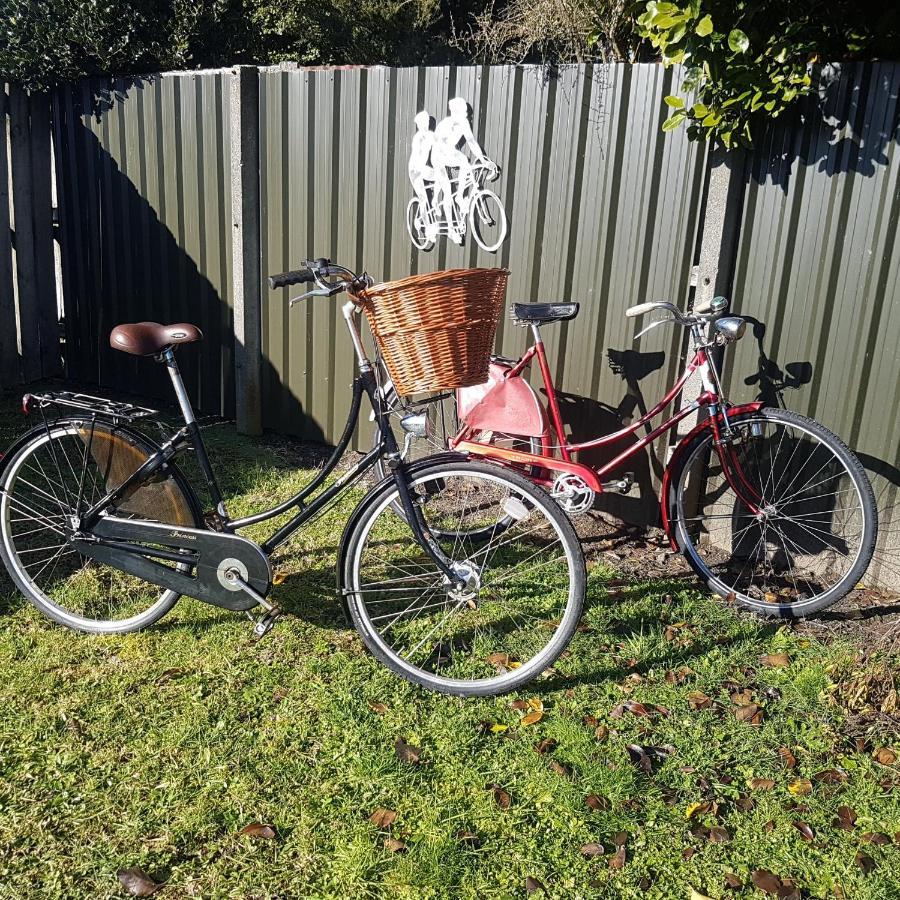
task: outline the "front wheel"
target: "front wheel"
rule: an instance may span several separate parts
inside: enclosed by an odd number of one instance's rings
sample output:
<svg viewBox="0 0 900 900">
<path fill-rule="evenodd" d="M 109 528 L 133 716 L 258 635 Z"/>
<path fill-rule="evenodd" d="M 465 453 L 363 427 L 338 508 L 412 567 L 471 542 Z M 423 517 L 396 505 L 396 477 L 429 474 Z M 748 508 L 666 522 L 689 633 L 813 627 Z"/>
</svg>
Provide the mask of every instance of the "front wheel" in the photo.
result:
<svg viewBox="0 0 900 900">
<path fill-rule="evenodd" d="M 859 460 L 836 435 L 815 421 L 795 413 L 775 408 L 729 417 L 736 440 L 722 448 L 728 459 L 728 473 L 722 465 L 711 430 L 703 430 L 686 449 L 673 475 L 667 500 L 675 540 L 694 571 L 717 593 L 756 613 L 796 618 L 819 612 L 842 598 L 856 586 L 872 558 L 877 536 L 877 513 L 871 485 Z"/>
<path fill-rule="evenodd" d="M 476 193 L 472 200 L 469 215 L 471 229 L 476 241 L 485 251 L 490 252 L 496 251 L 503 242 L 507 233 L 507 218 L 502 202 L 492 190 L 482 189 Z"/>
<path fill-rule="evenodd" d="M 519 688 L 551 666 L 567 646 L 581 615 L 585 586 L 584 560 L 576 534 L 565 515 L 547 494 L 519 475 L 485 463 L 462 461 L 456 463 L 438 462 L 418 469 L 408 480 L 412 498 L 455 571 L 465 580 L 462 587 L 450 582 L 417 541 L 406 521 L 394 511 L 399 491 L 390 481 L 368 495 L 349 526 L 342 563 L 342 582 L 353 623 L 371 652 L 391 670 L 412 682 L 436 691 L 464 696 L 489 696 Z"/>
</svg>

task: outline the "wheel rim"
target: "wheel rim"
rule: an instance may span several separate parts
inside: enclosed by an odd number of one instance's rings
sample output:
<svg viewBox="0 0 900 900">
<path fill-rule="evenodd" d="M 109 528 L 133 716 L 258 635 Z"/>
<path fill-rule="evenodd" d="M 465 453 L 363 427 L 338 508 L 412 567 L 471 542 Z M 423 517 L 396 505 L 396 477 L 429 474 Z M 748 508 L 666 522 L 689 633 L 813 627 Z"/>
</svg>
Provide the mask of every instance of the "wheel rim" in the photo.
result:
<svg viewBox="0 0 900 900">
<path fill-rule="evenodd" d="M 501 689 L 504 684 L 536 676 L 560 650 L 579 610 L 572 602 L 576 588 L 576 559 L 558 520 L 549 513 L 553 501 L 516 486 L 503 476 L 461 469 L 436 470 L 413 480 L 426 521 L 433 531 L 442 524 L 456 537 L 437 538 L 467 586 L 456 592 L 416 542 L 406 522 L 392 512 L 396 491 L 385 492 L 364 524 L 354 550 L 350 575 L 352 596 L 366 635 L 404 670 L 417 672 L 449 690 L 478 686 Z M 515 521 L 486 541 L 469 540 L 467 529 L 479 531 L 478 521 L 499 523 L 503 508 Z"/>
<path fill-rule="evenodd" d="M 734 449 L 744 476 L 762 499 L 755 515 L 726 482 L 719 457 L 711 450 L 711 437 L 695 447 L 680 472 L 676 497 L 676 525 L 692 561 L 706 573 L 711 589 L 763 610 L 797 612 L 814 603 L 819 606 L 843 595 L 864 549 L 866 524 L 863 499 L 859 486 L 844 461 L 816 432 L 785 418 L 759 416 L 732 425 L 743 441 Z M 708 474 L 702 474 L 709 456 Z"/>
<path fill-rule="evenodd" d="M 72 627 L 81 628 L 108 624 L 119 630 L 126 630 L 166 609 L 177 599 L 178 595 L 97 561 L 82 556 L 72 549 L 67 537 L 73 532 L 67 519 L 75 513 L 74 505 L 84 468 L 84 498 L 93 503 L 103 496 L 109 469 L 105 476 L 77 427 L 68 426 L 41 437 L 13 460 L 3 478 L 3 496 L 0 502 L 4 547 L 8 562 L 29 593 Z M 140 488 L 122 507 L 140 504 Z M 119 514 L 134 515 L 124 507 Z"/>
</svg>

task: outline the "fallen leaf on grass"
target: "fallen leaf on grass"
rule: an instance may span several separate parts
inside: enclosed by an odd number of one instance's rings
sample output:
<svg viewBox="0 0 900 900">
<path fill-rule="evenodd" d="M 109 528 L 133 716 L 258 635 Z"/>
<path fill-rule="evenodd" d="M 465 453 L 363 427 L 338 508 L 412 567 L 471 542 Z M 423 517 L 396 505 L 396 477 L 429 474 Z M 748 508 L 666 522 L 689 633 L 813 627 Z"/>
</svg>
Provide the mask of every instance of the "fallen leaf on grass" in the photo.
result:
<svg viewBox="0 0 900 900">
<path fill-rule="evenodd" d="M 525 885 L 526 895 L 531 895 L 539 891 L 546 893 L 546 889 L 543 883 L 538 879 L 528 875 L 525 880 Z"/>
<path fill-rule="evenodd" d="M 387 705 L 381 702 L 374 701 L 370 701 L 368 704 L 370 709 L 374 712 L 379 715 L 383 715 L 387 713 L 388 709 Z"/>
<path fill-rule="evenodd" d="M 627 843 L 628 837 L 628 833 L 624 831 L 618 831 L 613 834 L 612 840 L 615 847 L 619 847 L 623 846 Z"/>
<path fill-rule="evenodd" d="M 652 762 L 649 756 L 646 752 L 644 748 L 636 744 L 630 744 L 625 747 L 633 764 L 637 766 L 642 772 L 648 776 L 652 774 Z"/>
<path fill-rule="evenodd" d="M 392 837 L 384 838 L 383 845 L 390 853 L 397 853 L 407 851 L 407 845 L 402 841 Z"/>
<path fill-rule="evenodd" d="M 556 748 L 558 742 L 553 738 L 545 738 L 535 744 L 534 748 L 537 753 L 541 755 L 544 755 Z"/>
<path fill-rule="evenodd" d="M 529 708 L 529 704 L 527 700 L 518 699 L 514 701 L 510 704 L 511 708 L 520 712 L 525 710 Z"/>
<path fill-rule="evenodd" d="M 626 852 L 624 844 L 619 846 L 616 852 L 610 859 L 608 864 L 610 869 L 615 871 L 623 868 L 626 861 Z"/>
<path fill-rule="evenodd" d="M 730 872 L 725 872 L 724 879 L 727 887 L 731 889 L 737 889 L 743 886 L 742 880 L 734 873 Z"/>
<path fill-rule="evenodd" d="M 763 711 L 756 703 L 751 703 L 746 705 L 737 707 L 734 711 L 735 718 L 739 721 L 743 721 L 748 722 L 753 725 L 757 725 L 761 724 L 763 717 Z"/>
<path fill-rule="evenodd" d="M 825 784 L 839 784 L 847 781 L 847 775 L 842 771 L 835 769 L 826 769 L 814 774 L 812 777 L 815 781 Z"/>
<path fill-rule="evenodd" d="M 695 710 L 702 710 L 708 708 L 712 705 L 712 699 L 701 691 L 692 691 L 687 694 L 687 699 L 690 707 Z"/>
<path fill-rule="evenodd" d="M 712 900 L 707 895 L 703 894 L 692 888 L 690 894 L 690 900 Z"/>
<path fill-rule="evenodd" d="M 406 742 L 405 738 L 399 736 L 395 743 L 395 754 L 400 761 L 411 765 L 420 764 L 421 748 L 417 747 Z"/>
<path fill-rule="evenodd" d="M 492 792 L 495 803 L 502 809 L 508 809 L 511 803 L 511 799 L 510 794 L 497 783 L 487 785 L 487 789 Z"/>
<path fill-rule="evenodd" d="M 765 778 L 754 778 L 750 780 L 749 785 L 753 790 L 768 790 L 774 788 L 776 783 L 773 779 Z"/>
<path fill-rule="evenodd" d="M 761 661 L 764 666 L 777 668 L 789 666 L 791 661 L 787 653 L 782 652 L 762 656 Z"/>
<path fill-rule="evenodd" d="M 887 834 L 879 832 L 866 832 L 860 836 L 861 842 L 867 843 L 878 846 L 890 845 L 891 839 Z"/>
<path fill-rule="evenodd" d="M 544 715 L 543 711 L 539 710 L 534 710 L 522 717 L 520 721 L 520 725 L 525 726 L 531 726 L 541 721 Z"/>
<path fill-rule="evenodd" d="M 595 730 L 595 736 L 597 740 L 602 742 L 608 739 L 609 735 L 609 728 L 604 725 L 599 725 Z"/>
<path fill-rule="evenodd" d="M 550 770 L 563 777 L 569 777 L 571 773 L 570 769 L 566 766 L 552 759 L 549 763 Z"/>
<path fill-rule="evenodd" d="M 812 789 L 812 785 L 809 779 L 803 778 L 795 778 L 790 781 L 788 785 L 788 791 L 795 796 L 805 796 L 811 793 Z"/>
<path fill-rule="evenodd" d="M 605 849 L 602 844 L 595 842 L 590 842 L 585 844 L 581 847 L 579 852 L 586 858 L 590 858 L 602 855 L 605 853 Z"/>
<path fill-rule="evenodd" d="M 800 834 L 803 839 L 809 842 L 814 841 L 814 832 L 808 823 L 801 821 L 793 821 L 792 825 Z"/>
<path fill-rule="evenodd" d="M 388 829 L 396 819 L 397 815 L 395 811 L 383 808 L 376 808 L 369 817 L 369 821 L 379 829 L 384 830 Z"/>
<path fill-rule="evenodd" d="M 878 747 L 873 753 L 873 758 L 882 765 L 889 766 L 897 762 L 897 754 L 892 748 L 886 747 Z"/>
<path fill-rule="evenodd" d="M 595 794 L 590 794 L 585 797 L 585 804 L 591 809 L 595 811 L 605 811 L 611 809 L 611 803 L 607 798 L 599 796 Z"/>
<path fill-rule="evenodd" d="M 857 819 L 857 814 L 855 810 L 847 806 L 840 806 L 837 811 L 837 816 L 832 824 L 836 827 L 846 831 L 852 831 Z"/>
<path fill-rule="evenodd" d="M 700 815 L 708 813 L 711 810 L 713 805 L 711 801 L 700 801 L 689 803 L 685 811 L 685 818 L 689 820 L 693 818 L 696 815 Z"/>
<path fill-rule="evenodd" d="M 876 868 L 876 864 L 872 857 L 862 852 L 858 852 L 855 857 L 856 863 L 863 873 L 867 875 L 871 873 Z"/>
<path fill-rule="evenodd" d="M 120 882 L 128 893 L 132 896 L 141 897 L 149 897 L 163 886 L 156 882 L 139 867 L 131 868 L 118 870 L 116 874 Z"/>
<path fill-rule="evenodd" d="M 783 746 L 778 749 L 778 754 L 782 761 L 785 768 L 790 769 L 796 767 L 796 758 L 792 751 L 787 746 Z"/>
<path fill-rule="evenodd" d="M 240 829 L 238 834 L 243 836 L 261 839 L 270 840 L 274 839 L 276 835 L 275 827 L 270 824 L 256 822 L 249 824 Z"/>
<path fill-rule="evenodd" d="M 751 880 L 756 887 L 765 893 L 774 895 L 778 895 L 783 886 L 781 880 L 772 873 L 767 870 L 756 870 L 751 873 Z"/>
<path fill-rule="evenodd" d="M 731 835 L 724 827 L 718 826 L 714 826 L 710 828 L 707 836 L 710 843 L 728 843 L 731 839 Z"/>
</svg>

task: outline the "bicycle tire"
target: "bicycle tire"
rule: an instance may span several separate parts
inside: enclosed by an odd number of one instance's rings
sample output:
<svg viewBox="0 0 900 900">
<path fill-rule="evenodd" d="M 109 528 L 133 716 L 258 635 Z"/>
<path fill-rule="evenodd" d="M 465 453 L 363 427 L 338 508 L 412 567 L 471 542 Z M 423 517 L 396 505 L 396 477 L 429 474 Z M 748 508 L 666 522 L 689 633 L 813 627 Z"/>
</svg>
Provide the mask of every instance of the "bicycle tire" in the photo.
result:
<svg viewBox="0 0 900 900">
<path fill-rule="evenodd" d="M 461 696 L 491 696 L 520 688 L 554 664 L 570 641 L 577 627 L 583 606 L 586 578 L 583 554 L 576 534 L 566 515 L 546 493 L 519 474 L 487 463 L 463 460 L 458 462 L 442 460 L 430 465 L 423 463 L 409 476 L 410 489 L 414 494 L 421 489 L 427 494 L 430 486 L 438 485 L 440 490 L 453 478 L 474 476 L 488 489 L 502 491 L 505 486 L 511 496 L 525 498 L 530 505 L 529 517 L 536 510 L 548 522 L 562 548 L 567 572 L 566 599 L 561 616 L 552 620 L 553 630 L 540 626 L 541 640 L 545 632 L 550 635 L 546 645 L 521 665 L 487 678 L 442 677 L 410 662 L 392 648 L 377 627 L 367 605 L 385 601 L 363 599 L 364 589 L 373 585 L 362 580 L 361 569 L 368 538 L 380 521 L 393 528 L 399 520 L 392 516 L 393 525 L 381 517 L 395 499 L 396 486 L 389 482 L 379 485 L 365 497 L 349 522 L 342 546 L 341 583 L 352 621 L 363 641 L 376 658 L 392 671 L 413 683 L 431 690 Z M 478 574 L 481 579 L 489 561 L 496 558 L 496 550 L 483 550 L 485 561 Z M 505 626 L 502 639 L 514 642 L 511 629 Z M 519 570 L 519 563 L 509 566 L 524 579 L 529 573 Z M 384 552 L 377 536 L 373 539 L 379 554 Z M 485 601 L 488 607 L 493 599 L 494 589 Z M 476 626 L 472 646 L 481 633 Z M 448 616 L 462 608 L 458 602 Z M 439 633 L 438 647 L 443 639 L 443 633 Z M 492 631 L 485 625 L 484 635 Z M 423 595 L 430 604 L 431 596 Z M 452 598 L 443 602 L 450 606 Z M 407 544 L 413 541 L 407 534 Z M 547 596 L 555 592 L 548 588 Z"/>
<path fill-rule="evenodd" d="M 877 540 L 877 510 L 870 482 L 860 461 L 838 436 L 815 420 L 787 410 L 766 407 L 756 412 L 744 413 L 731 418 L 733 427 L 751 432 L 754 425 L 778 424 L 815 437 L 842 465 L 859 499 L 862 529 L 855 558 L 839 580 L 821 594 L 790 602 L 779 602 L 777 593 L 767 594 L 761 587 L 762 599 L 746 591 L 755 589 L 753 583 L 746 590 L 737 590 L 718 574 L 688 534 L 687 517 L 681 513 L 691 501 L 685 484 L 692 463 L 702 464 L 702 457 L 713 452 L 713 433 L 708 430 L 701 432 L 681 455 L 677 470 L 672 473 L 667 503 L 677 545 L 694 572 L 716 593 L 724 597 L 732 597 L 738 606 L 761 615 L 793 619 L 813 615 L 836 603 L 856 587 L 870 563 Z M 750 517 L 735 507 L 736 512 L 725 527 L 733 533 Z M 789 559 L 792 553 L 798 556 L 795 538 L 782 539 L 785 557 Z M 824 513 L 815 513 L 813 534 L 822 532 L 826 519 Z M 770 447 L 770 469 L 774 469 L 782 449 L 780 444 L 773 460 Z M 818 535 L 824 551 L 828 550 L 827 541 Z M 777 510 L 780 501 L 772 500 L 772 506 Z M 796 521 L 784 513 L 787 522 Z M 761 541 L 765 542 L 765 525 L 764 529 Z"/>
</svg>

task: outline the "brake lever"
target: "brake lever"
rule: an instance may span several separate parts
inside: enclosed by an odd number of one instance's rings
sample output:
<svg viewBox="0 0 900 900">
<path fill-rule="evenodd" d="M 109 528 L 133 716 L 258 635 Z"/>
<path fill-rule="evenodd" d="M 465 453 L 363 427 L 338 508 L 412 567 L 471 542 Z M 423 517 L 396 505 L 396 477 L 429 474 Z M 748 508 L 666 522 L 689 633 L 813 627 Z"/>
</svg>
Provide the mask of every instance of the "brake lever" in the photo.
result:
<svg viewBox="0 0 900 900">
<path fill-rule="evenodd" d="M 333 296 L 345 289 L 345 283 L 341 282 L 333 285 L 323 285 L 322 287 L 313 289 L 297 297 L 290 299 L 289 304 L 290 309 L 294 304 L 313 296 L 323 296 L 328 297 Z"/>
</svg>

